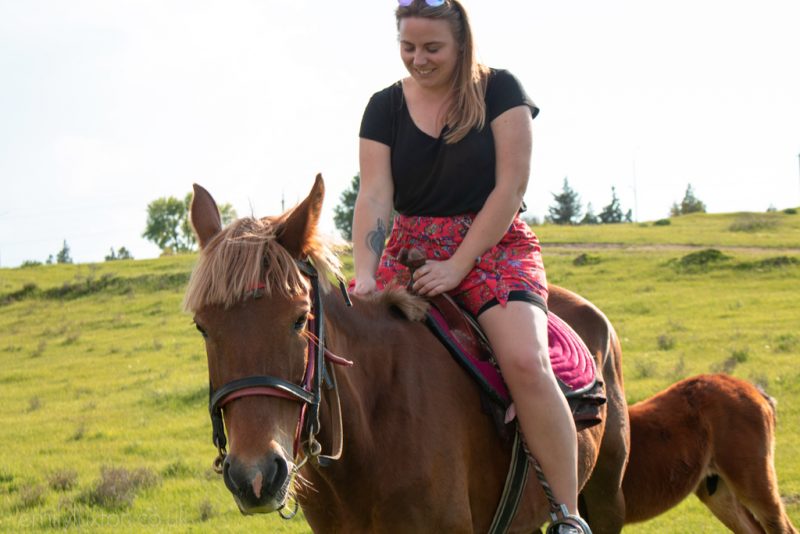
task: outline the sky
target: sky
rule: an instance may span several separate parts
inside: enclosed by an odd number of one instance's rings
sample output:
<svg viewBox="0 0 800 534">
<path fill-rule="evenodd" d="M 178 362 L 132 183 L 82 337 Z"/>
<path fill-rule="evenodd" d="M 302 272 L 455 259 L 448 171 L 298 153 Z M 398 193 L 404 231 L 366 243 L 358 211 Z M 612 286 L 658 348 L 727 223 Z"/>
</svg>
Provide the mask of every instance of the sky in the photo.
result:
<svg viewBox="0 0 800 534">
<path fill-rule="evenodd" d="M 137 259 L 158 257 L 159 249 L 142 238 L 148 202 L 164 196 L 183 197 L 195 182 L 205 186 L 220 203 L 231 203 L 240 215 L 268 216 L 305 198 L 318 171 L 326 180 L 327 194 L 321 227 L 333 234 L 333 208 L 358 170 L 358 127 L 369 96 L 407 74 L 399 58 L 393 0 L 225 0 L 0 0 L 0 268 L 54 256 L 66 241 L 75 262 L 100 262 L 111 248 L 127 247 Z M 530 215 L 542 218 L 566 180 L 597 213 L 611 201 L 611 187 L 639 222 L 667 217 L 671 204 L 681 200 L 689 183 L 710 212 L 759 211 L 800 206 L 800 3 L 795 0 L 562 0 L 464 0 L 473 23 L 479 59 L 492 67 L 507 68 L 518 77 L 542 111 L 535 121 L 532 168 L 526 199 Z"/>
</svg>

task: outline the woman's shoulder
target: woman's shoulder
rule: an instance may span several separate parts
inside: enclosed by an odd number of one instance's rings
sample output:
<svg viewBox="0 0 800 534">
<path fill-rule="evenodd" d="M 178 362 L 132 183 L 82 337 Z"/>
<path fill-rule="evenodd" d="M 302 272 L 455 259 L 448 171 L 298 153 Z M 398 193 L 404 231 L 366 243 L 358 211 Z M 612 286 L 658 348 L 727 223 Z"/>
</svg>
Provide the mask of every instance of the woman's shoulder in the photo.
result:
<svg viewBox="0 0 800 534">
<path fill-rule="evenodd" d="M 390 102 L 402 96 L 402 80 L 398 80 L 392 84 L 376 92 L 372 95 L 371 100 L 375 100 L 383 102 Z"/>
<path fill-rule="evenodd" d="M 520 86 L 522 85 L 518 78 L 510 71 L 506 69 L 489 67 L 488 71 L 487 84 L 487 91 L 491 86 L 500 87 L 506 87 L 509 85 L 515 85 Z"/>
<path fill-rule="evenodd" d="M 487 117 L 490 123 L 495 118 L 508 109 L 517 105 L 527 105 L 531 111 L 532 117 L 536 117 L 539 110 L 527 93 L 521 81 L 513 74 L 509 70 L 490 67 L 486 85 L 485 99 L 487 106 Z"/>
</svg>

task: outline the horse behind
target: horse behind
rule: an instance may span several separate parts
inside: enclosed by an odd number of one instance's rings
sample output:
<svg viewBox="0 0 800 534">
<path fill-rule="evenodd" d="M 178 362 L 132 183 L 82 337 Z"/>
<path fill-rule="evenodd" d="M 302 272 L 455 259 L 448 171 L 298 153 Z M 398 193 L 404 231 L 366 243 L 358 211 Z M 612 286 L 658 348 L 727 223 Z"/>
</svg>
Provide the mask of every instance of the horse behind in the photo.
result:
<svg viewBox="0 0 800 534">
<path fill-rule="evenodd" d="M 511 444 L 502 439 L 488 416 L 483 414 L 480 392 L 420 320 L 427 304 L 403 292 L 386 292 L 374 298 L 353 298 L 353 307 L 347 307 L 342 296 L 325 285 L 326 273 L 337 273 L 336 260 L 316 232 L 325 188 L 319 175 L 309 196 L 295 208 L 277 217 L 239 219 L 223 229 L 215 202 L 205 190 L 196 185 L 190 216 L 202 251 L 184 300 L 205 340 L 213 405 L 220 404 L 230 450 L 218 442 L 223 479 L 243 514 L 284 511 L 294 495 L 314 532 L 379 532 L 450 533 L 487 532 L 502 492 L 510 460 Z M 596 358 L 608 399 L 601 424 L 579 432 L 579 478 L 584 494 L 604 497 L 590 500 L 594 532 L 619 532 L 624 518 L 621 482 L 628 449 L 627 415 L 622 388 L 620 349 L 612 326 L 594 306 L 567 290 L 552 288 L 549 305 L 581 335 Z M 338 426 L 333 391 L 323 388 L 317 441 L 325 451 L 336 450 L 338 429 L 344 437 L 341 457 L 331 463 L 316 461 L 302 422 L 314 404 L 305 386 L 313 358 L 308 348 L 318 342 L 308 325 L 310 321 L 323 323 L 325 353 L 350 360 L 355 364 L 336 373 L 342 418 Z M 543 492 L 532 473 L 510 532 L 534 532 L 548 520 L 548 506 Z M 255 376 L 260 384 L 227 394 L 227 385 Z M 304 259 L 309 257 L 319 273 L 319 290 L 313 287 Z M 317 296 L 322 306 L 312 305 Z"/>
<path fill-rule="evenodd" d="M 623 488 L 626 504 L 626 523 L 644 521 L 662 513 L 676 505 L 693 491 L 723 524 L 737 534 L 763 533 L 776 534 L 797 533 L 786 513 L 779 493 L 774 465 L 774 435 L 776 422 L 774 400 L 748 382 L 723 374 L 694 376 L 677 383 L 656 395 L 630 407 L 631 441 L 630 460 L 624 477 Z"/>
</svg>

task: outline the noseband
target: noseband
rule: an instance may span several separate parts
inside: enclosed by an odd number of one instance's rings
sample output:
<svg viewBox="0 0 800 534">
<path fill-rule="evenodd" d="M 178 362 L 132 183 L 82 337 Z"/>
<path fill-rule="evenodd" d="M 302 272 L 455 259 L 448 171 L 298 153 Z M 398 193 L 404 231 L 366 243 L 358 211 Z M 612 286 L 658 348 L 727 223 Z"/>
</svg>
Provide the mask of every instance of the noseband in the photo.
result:
<svg viewBox="0 0 800 534">
<path fill-rule="evenodd" d="M 319 415 L 323 378 L 331 383 L 330 387 L 335 390 L 335 408 L 338 412 L 341 426 L 341 417 L 338 394 L 333 370 L 326 371 L 326 359 L 338 365 L 352 365 L 352 362 L 334 355 L 325 348 L 324 317 L 317 269 L 307 260 L 296 260 L 297 267 L 311 282 L 312 306 L 308 328 L 309 335 L 307 364 L 302 383 L 296 384 L 281 378 L 267 375 L 252 376 L 231 381 L 215 390 L 210 383 L 209 409 L 213 431 L 213 442 L 219 453 L 214 462 L 214 470 L 221 474 L 226 455 L 227 440 L 225 435 L 222 410 L 225 405 L 237 399 L 249 396 L 268 396 L 288 399 L 302 403 L 301 414 L 296 428 L 293 454 L 296 460 L 301 443 L 305 457 L 304 462 L 309 458 L 315 458 L 321 465 L 337 458 L 341 451 L 341 447 L 330 456 L 321 456 L 321 445 L 315 439 L 320 429 Z M 339 283 L 347 305 L 351 305 L 343 284 Z"/>
</svg>

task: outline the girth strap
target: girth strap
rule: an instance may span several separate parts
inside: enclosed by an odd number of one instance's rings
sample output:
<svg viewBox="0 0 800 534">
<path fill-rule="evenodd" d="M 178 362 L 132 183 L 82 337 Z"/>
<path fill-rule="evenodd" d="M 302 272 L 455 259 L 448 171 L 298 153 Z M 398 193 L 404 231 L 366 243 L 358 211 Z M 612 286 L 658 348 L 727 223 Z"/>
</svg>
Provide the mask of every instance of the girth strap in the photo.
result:
<svg viewBox="0 0 800 534">
<path fill-rule="evenodd" d="M 529 461 L 522 444 L 521 433 L 517 427 L 514 439 L 511 460 L 503 492 L 492 523 L 488 531 L 489 534 L 503 534 L 507 532 L 515 516 L 526 485 L 529 467 Z"/>
</svg>

